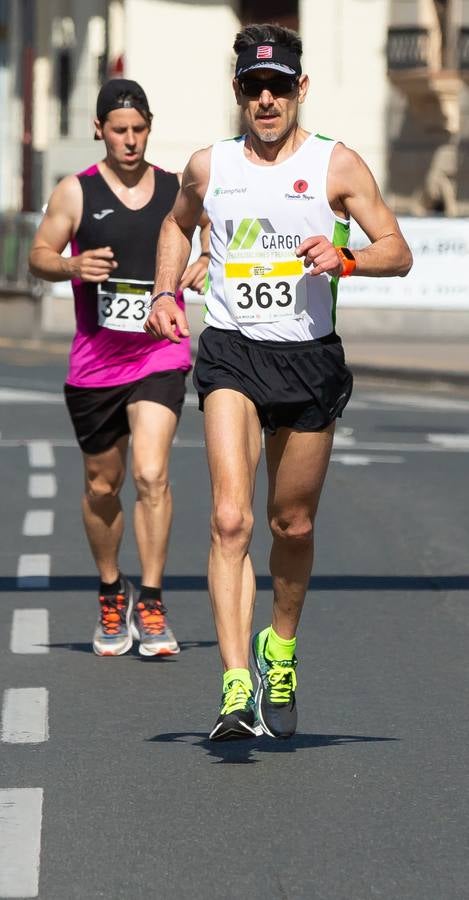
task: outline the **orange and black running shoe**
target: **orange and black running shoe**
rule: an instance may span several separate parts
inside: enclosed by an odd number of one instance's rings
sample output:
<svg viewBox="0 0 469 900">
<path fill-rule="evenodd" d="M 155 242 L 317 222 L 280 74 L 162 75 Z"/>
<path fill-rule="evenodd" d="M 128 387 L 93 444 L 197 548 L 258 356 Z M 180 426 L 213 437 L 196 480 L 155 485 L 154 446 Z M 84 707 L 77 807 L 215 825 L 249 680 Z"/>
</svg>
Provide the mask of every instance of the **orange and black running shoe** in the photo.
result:
<svg viewBox="0 0 469 900">
<path fill-rule="evenodd" d="M 111 595 L 99 595 L 100 612 L 93 640 L 93 652 L 100 656 L 113 656 L 125 654 L 133 645 L 133 636 L 131 624 L 133 611 L 135 590 L 133 584 L 121 573 L 120 578 L 121 591 Z"/>
<path fill-rule="evenodd" d="M 167 611 L 160 599 L 152 598 L 150 599 L 139 599 L 135 606 L 133 624 L 134 634 L 139 640 L 139 653 L 144 656 L 169 655 L 179 654 L 180 649 L 173 632 L 168 623 L 166 615 Z"/>
</svg>

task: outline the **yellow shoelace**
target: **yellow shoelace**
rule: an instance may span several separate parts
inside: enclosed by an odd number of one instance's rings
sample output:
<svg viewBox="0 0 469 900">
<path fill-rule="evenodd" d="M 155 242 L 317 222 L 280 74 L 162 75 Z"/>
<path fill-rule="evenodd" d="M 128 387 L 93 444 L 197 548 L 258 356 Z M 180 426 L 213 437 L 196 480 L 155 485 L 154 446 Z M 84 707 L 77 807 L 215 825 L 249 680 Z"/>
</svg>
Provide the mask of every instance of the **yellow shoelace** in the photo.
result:
<svg viewBox="0 0 469 900">
<path fill-rule="evenodd" d="M 293 666 L 281 665 L 273 661 L 268 674 L 268 680 L 270 688 L 270 696 L 269 698 L 272 703 L 286 703 L 290 701 L 292 691 L 296 691 L 297 681 L 295 670 Z"/>
<path fill-rule="evenodd" d="M 235 680 L 229 684 L 223 695 L 223 703 L 220 714 L 225 715 L 237 710 L 245 708 L 251 694 L 249 688 L 242 682 L 238 680 Z"/>
</svg>

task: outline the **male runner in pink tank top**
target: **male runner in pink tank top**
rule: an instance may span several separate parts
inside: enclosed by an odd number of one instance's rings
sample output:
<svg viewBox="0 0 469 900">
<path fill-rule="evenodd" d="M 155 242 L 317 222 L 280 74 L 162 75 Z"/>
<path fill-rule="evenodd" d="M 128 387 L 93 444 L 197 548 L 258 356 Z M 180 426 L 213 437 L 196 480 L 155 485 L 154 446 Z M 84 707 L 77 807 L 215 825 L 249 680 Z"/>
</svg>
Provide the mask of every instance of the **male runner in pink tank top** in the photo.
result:
<svg viewBox="0 0 469 900">
<path fill-rule="evenodd" d="M 97 655 L 119 655 L 128 651 L 137 636 L 141 655 L 176 654 L 180 649 L 168 623 L 161 596 L 162 575 L 166 557 L 172 513 L 172 503 L 168 477 L 169 453 L 184 400 L 186 374 L 191 366 L 189 337 L 182 335 L 180 345 L 166 339 L 157 343 L 143 331 L 152 287 L 155 247 L 162 221 L 172 207 L 179 187 L 180 177 L 153 166 L 144 159 L 152 118 L 145 92 L 136 82 L 117 78 L 104 85 L 97 98 L 96 139 L 105 141 L 106 157 L 82 173 L 65 177 L 52 193 L 47 210 L 33 242 L 30 258 L 31 272 L 48 281 L 72 280 L 75 301 L 76 325 L 64 395 L 83 456 L 85 472 L 85 491 L 82 504 L 85 529 L 100 576 L 98 621 L 92 646 Z M 137 493 L 134 524 L 142 571 L 142 588 L 137 598 L 132 584 L 119 570 L 118 553 L 123 531 L 123 516 L 119 495 L 125 476 L 129 435 L 132 439 L 132 470 Z M 202 255 L 184 274 L 175 300 L 183 310 L 183 287 L 202 288 L 208 264 L 208 219 L 201 220 Z M 73 249 L 70 259 L 60 255 L 69 241 Z"/>
</svg>

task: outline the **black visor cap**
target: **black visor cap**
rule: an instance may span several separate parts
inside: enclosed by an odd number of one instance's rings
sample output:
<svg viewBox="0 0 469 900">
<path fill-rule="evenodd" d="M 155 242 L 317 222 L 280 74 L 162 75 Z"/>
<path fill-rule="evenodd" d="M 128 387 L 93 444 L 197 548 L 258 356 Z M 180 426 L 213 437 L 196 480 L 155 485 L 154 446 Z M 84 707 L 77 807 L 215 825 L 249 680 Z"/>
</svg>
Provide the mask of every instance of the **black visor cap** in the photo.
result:
<svg viewBox="0 0 469 900">
<path fill-rule="evenodd" d="M 150 115 L 150 110 L 146 94 L 138 83 L 129 79 L 116 79 L 110 80 L 103 85 L 98 95 L 96 109 L 97 118 L 100 122 L 104 122 L 108 113 L 115 109 L 130 108 L 134 108 L 147 115 Z"/>
<path fill-rule="evenodd" d="M 301 62 L 298 54 L 294 52 L 290 49 L 280 44 L 270 43 L 254 44 L 241 51 L 237 59 L 235 73 L 236 78 L 256 70 L 263 69 L 271 69 L 285 74 L 299 76 L 302 74 Z"/>
</svg>

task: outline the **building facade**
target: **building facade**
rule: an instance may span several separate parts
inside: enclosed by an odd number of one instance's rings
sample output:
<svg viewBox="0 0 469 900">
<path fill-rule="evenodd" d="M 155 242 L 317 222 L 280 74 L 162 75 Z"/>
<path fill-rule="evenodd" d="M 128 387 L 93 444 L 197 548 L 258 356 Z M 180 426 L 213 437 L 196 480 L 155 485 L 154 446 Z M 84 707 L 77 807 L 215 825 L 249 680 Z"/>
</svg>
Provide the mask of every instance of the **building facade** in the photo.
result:
<svg viewBox="0 0 469 900">
<path fill-rule="evenodd" d="M 232 43 L 239 26 L 251 21 L 277 21 L 299 30 L 304 40 L 304 69 L 311 77 L 310 93 L 301 113 L 304 127 L 345 141 L 366 158 L 390 204 L 401 214 L 421 215 L 439 213 L 453 216 L 469 214 L 469 0 L 330 0 L 326 5 L 316 0 L 204 0 L 0 0 L 0 190 L 2 210 L 39 210 L 55 184 L 64 174 L 82 169 L 99 157 L 100 147 L 92 141 L 95 100 L 100 86 L 106 78 L 121 74 L 142 82 L 155 115 L 148 158 L 172 170 L 181 169 L 194 149 L 239 132 L 239 114 L 230 88 L 234 65 Z"/>
</svg>

